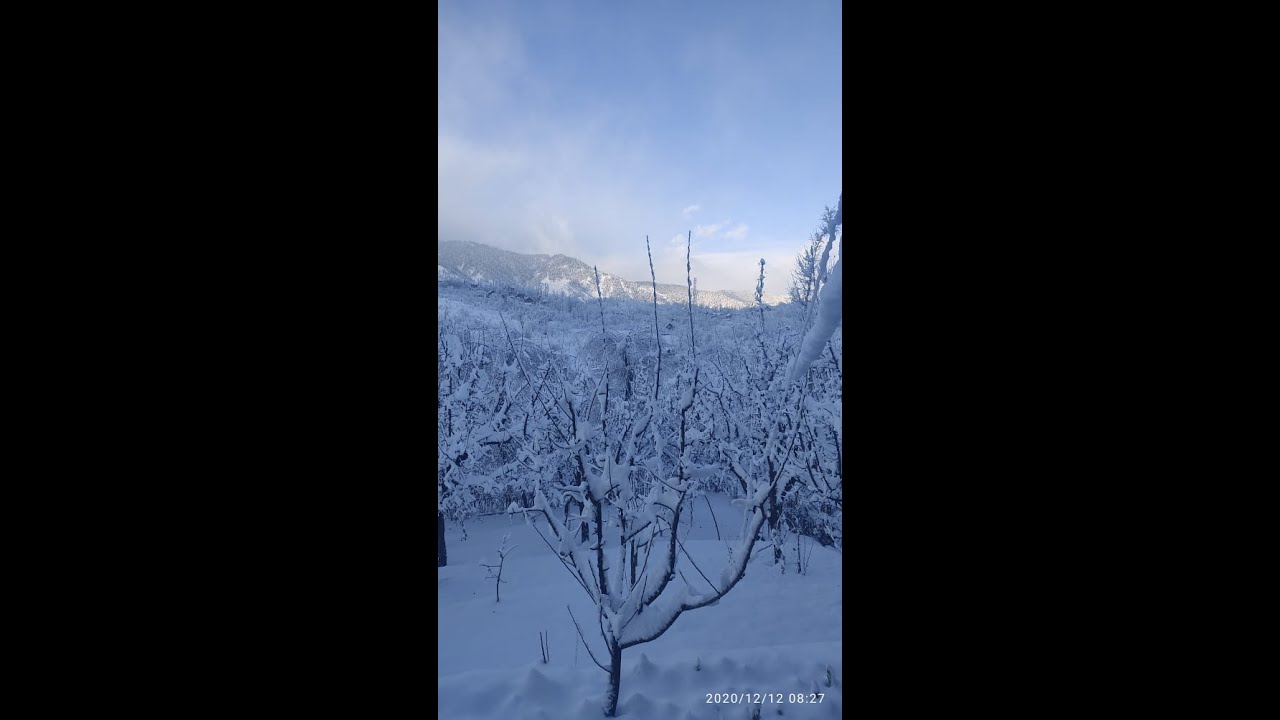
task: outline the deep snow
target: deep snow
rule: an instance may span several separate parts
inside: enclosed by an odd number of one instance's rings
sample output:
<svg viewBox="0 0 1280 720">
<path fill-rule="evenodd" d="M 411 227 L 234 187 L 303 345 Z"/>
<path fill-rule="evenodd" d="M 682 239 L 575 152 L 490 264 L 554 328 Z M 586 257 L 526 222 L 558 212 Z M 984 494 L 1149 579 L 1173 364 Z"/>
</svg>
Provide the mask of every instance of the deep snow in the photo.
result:
<svg viewBox="0 0 1280 720">
<path fill-rule="evenodd" d="M 547 546 L 519 515 L 476 518 L 466 524 L 467 541 L 455 523 L 447 529 L 449 566 L 438 569 L 438 712 L 441 719 L 601 718 L 608 676 L 594 665 L 578 639 L 565 605 L 571 606 L 596 657 L 608 665 L 590 601 Z M 839 718 L 842 705 L 842 578 L 839 552 L 830 547 L 815 546 L 807 575 L 795 573 L 794 539 L 787 545 L 787 574 L 772 563 L 772 550 L 759 548 L 741 583 L 716 605 L 686 613 L 659 639 L 624 651 L 618 717 L 630 719 L 750 718 L 754 704 L 708 704 L 707 693 L 772 693 L 784 701 L 760 704 L 760 717 Z M 726 541 L 718 541 L 705 499 L 688 502 L 682 523 L 692 522 L 681 536 L 687 550 L 707 577 L 716 578 L 728 557 Z M 721 536 L 736 539 L 743 517 L 724 496 L 711 495 Z M 479 561 L 495 562 L 504 533 L 516 547 L 505 559 L 500 603 L 494 600 L 494 584 Z M 696 593 L 709 591 L 708 585 L 682 552 L 677 567 Z M 549 634 L 550 664 L 542 665 L 538 632 Z M 791 694 L 824 693 L 819 704 L 790 702 Z"/>
</svg>

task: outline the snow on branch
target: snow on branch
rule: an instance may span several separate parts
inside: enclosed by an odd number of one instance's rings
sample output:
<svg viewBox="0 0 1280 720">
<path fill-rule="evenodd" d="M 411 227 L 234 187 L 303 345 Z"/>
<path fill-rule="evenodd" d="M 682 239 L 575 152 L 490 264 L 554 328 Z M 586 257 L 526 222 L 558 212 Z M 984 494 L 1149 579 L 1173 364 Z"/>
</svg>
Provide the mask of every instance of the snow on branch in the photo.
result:
<svg viewBox="0 0 1280 720">
<path fill-rule="evenodd" d="M 825 346 L 841 322 L 842 264 L 844 256 L 842 235 L 839 258 L 832 269 L 827 284 L 823 287 L 819 297 L 817 315 L 812 325 L 806 334 L 794 362 L 789 378 L 791 382 L 796 382 L 803 378 L 811 365 L 821 354 Z M 835 227 L 841 220 L 842 209 L 838 209 L 828 230 L 834 237 Z"/>
</svg>

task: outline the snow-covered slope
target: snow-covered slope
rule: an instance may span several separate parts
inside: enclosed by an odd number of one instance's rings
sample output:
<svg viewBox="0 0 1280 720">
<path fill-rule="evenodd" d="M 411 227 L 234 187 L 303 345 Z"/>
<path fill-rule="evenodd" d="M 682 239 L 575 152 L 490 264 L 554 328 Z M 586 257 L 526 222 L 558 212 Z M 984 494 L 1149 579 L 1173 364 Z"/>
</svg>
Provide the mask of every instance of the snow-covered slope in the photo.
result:
<svg viewBox="0 0 1280 720">
<path fill-rule="evenodd" d="M 438 244 L 438 279 L 468 279 L 472 281 L 527 288 L 584 299 L 596 298 L 594 271 L 591 266 L 577 259 L 563 255 L 536 255 L 516 253 L 476 243 L 446 241 Z M 652 301 L 654 289 L 650 281 L 630 281 L 602 271 L 600 275 L 601 293 L 607 298 Z M 754 299 L 749 293 L 700 289 L 695 304 L 708 307 L 729 308 L 745 308 L 754 305 Z M 658 303 L 688 303 L 688 289 L 683 285 L 658 283 L 656 287 Z M 783 296 L 766 295 L 765 302 L 772 305 L 787 301 Z"/>
</svg>

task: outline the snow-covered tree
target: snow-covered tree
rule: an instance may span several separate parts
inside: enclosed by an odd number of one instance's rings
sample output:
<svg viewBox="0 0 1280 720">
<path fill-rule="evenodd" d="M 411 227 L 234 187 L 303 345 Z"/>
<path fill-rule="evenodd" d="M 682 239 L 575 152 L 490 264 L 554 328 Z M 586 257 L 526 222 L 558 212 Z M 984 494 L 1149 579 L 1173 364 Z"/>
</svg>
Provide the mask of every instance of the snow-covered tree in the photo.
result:
<svg viewBox="0 0 1280 720">
<path fill-rule="evenodd" d="M 672 383 L 655 399 L 635 395 L 629 402 L 613 399 L 607 368 L 573 378 L 558 370 L 542 427 L 547 433 L 547 453 L 542 460 L 546 481 L 565 501 L 557 504 L 540 486 L 532 507 L 524 508 L 528 520 L 596 607 L 594 622 L 605 648 L 598 657 L 576 617 L 572 618 L 582 641 L 599 667 L 610 674 L 604 710 L 609 717 L 617 711 L 622 651 L 662 636 L 683 613 L 713 605 L 741 580 L 765 522 L 777 523 L 777 492 L 802 431 L 806 409 L 802 388 L 789 386 L 780 372 L 774 372 L 748 396 L 760 421 L 744 432 L 741 420 L 737 436 L 742 446 L 759 446 L 758 459 L 742 464 L 738 446 L 721 449 L 744 492 L 734 503 L 744 511 L 744 524 L 724 566 L 717 568 L 700 568 L 683 548 L 681 519 L 699 481 L 722 472 L 721 463 L 698 463 L 698 447 L 717 433 L 714 406 L 707 402 L 704 374 L 693 352 Z M 695 572 L 693 581 L 677 567 L 683 554 Z M 693 346 L 692 281 L 689 277 L 690 350 Z"/>
<path fill-rule="evenodd" d="M 517 508 L 592 603 L 594 618 L 573 617 L 581 642 L 609 678 L 605 712 L 615 714 L 619 696 L 622 652 L 663 635 L 684 613 L 712 606 L 743 578 L 752 555 L 772 548 L 776 571 L 784 570 L 783 541 L 801 543 L 798 533 L 839 546 L 842 491 L 841 414 L 840 260 L 828 270 L 841 205 L 827 219 L 826 246 L 815 250 L 810 302 L 767 309 L 763 291 L 764 265 L 759 266 L 754 303 L 720 313 L 694 314 L 695 294 L 688 246 L 683 304 L 675 307 L 653 273 L 643 295 L 609 298 L 612 278 L 591 268 L 591 302 L 511 288 L 472 288 L 468 282 L 441 279 L 441 287 L 466 296 L 477 312 L 440 321 L 438 502 L 442 536 L 444 518 L 466 518 L 485 499 L 519 497 Z M 717 534 L 732 539 L 727 559 L 714 567 L 699 566 L 684 549 L 684 536 L 696 497 L 708 491 L 726 491 L 743 514 L 740 527 L 717 526 Z"/>
<path fill-rule="evenodd" d="M 438 334 L 437 458 L 438 566 L 446 566 L 445 524 L 447 519 L 462 520 L 475 512 L 477 497 L 492 493 L 503 482 L 506 466 L 496 461 L 511 461 L 514 450 L 510 445 L 513 395 L 524 390 L 512 391 L 513 367 L 497 358 L 496 343 L 487 339 L 485 330 L 459 334 L 443 323 Z"/>
<path fill-rule="evenodd" d="M 801 343 L 799 352 L 790 372 L 792 382 L 798 381 L 822 352 L 824 348 L 841 322 L 842 265 L 843 257 L 842 247 L 837 260 L 829 275 L 823 271 L 838 227 L 842 221 L 842 197 L 836 211 L 830 220 L 828 227 L 828 242 L 819 262 L 819 268 L 825 279 L 825 284 L 821 289 L 813 322 Z"/>
<path fill-rule="evenodd" d="M 822 246 L 822 231 L 815 231 L 802 251 L 797 255 L 792 272 L 792 281 L 788 291 L 791 302 L 806 310 L 816 294 L 818 277 L 817 265 Z"/>
</svg>

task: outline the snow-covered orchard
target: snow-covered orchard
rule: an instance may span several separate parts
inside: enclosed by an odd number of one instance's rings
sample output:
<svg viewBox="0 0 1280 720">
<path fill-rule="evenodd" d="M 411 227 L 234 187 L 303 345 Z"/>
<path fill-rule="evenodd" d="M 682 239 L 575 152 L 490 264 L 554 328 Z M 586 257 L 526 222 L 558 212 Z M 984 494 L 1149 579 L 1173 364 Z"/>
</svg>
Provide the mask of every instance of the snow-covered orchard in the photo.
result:
<svg viewBox="0 0 1280 720">
<path fill-rule="evenodd" d="M 443 718 L 663 718 L 840 717 L 844 699 L 841 655 L 843 454 L 840 209 L 830 214 L 795 302 L 729 310 L 694 305 L 691 277 L 688 304 L 599 297 L 589 301 L 487 283 L 440 279 L 438 324 L 438 473 L 439 715 Z M 793 271 L 762 263 L 743 275 Z"/>
</svg>

